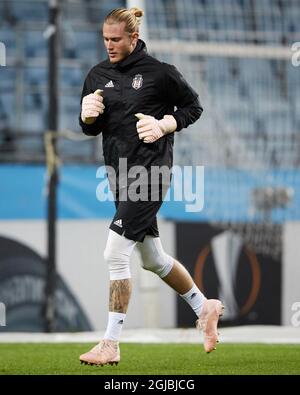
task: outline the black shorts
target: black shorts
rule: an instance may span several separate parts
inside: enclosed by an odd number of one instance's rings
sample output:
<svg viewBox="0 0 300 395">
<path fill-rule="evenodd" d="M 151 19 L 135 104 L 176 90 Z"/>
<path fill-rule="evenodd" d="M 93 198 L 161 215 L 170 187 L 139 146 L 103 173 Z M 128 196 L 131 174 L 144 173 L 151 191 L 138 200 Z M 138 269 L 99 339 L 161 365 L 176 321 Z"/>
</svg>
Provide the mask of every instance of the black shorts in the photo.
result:
<svg viewBox="0 0 300 395">
<path fill-rule="evenodd" d="M 114 217 L 110 225 L 110 229 L 121 235 L 123 235 L 127 238 L 136 241 L 142 242 L 147 234 L 154 237 L 159 237 L 159 234 L 156 216 L 163 202 L 163 198 L 167 191 L 168 187 L 159 187 L 159 196 L 154 200 L 149 199 L 145 201 L 140 200 L 134 201 L 128 199 L 125 201 L 117 199 L 115 200 L 116 212 Z"/>
</svg>

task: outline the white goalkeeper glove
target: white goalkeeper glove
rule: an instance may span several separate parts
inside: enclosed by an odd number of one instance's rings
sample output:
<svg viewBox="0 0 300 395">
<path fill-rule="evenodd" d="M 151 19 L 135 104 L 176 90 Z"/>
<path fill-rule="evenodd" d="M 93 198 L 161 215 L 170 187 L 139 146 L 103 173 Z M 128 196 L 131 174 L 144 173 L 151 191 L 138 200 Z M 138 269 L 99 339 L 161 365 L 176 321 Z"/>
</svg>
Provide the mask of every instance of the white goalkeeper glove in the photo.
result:
<svg viewBox="0 0 300 395">
<path fill-rule="evenodd" d="M 137 130 L 139 137 L 143 142 L 148 143 L 152 143 L 167 134 L 175 131 L 177 127 L 177 123 L 175 119 L 172 115 L 165 115 L 163 119 L 158 120 L 152 116 L 141 114 L 143 113 L 139 113 L 134 115 L 140 120 L 137 123 Z"/>
<path fill-rule="evenodd" d="M 86 124 L 93 124 L 96 120 L 98 116 L 104 112 L 105 107 L 103 103 L 102 90 L 98 89 L 95 92 L 83 97 L 82 104 L 81 117 L 82 121 Z"/>
</svg>

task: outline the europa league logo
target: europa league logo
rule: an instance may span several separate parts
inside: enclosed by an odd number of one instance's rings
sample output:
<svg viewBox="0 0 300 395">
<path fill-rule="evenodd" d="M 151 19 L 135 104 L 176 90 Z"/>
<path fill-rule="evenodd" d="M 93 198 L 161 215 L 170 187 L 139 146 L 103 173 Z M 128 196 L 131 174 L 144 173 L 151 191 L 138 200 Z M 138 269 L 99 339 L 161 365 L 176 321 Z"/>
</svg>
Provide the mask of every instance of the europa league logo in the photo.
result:
<svg viewBox="0 0 300 395">
<path fill-rule="evenodd" d="M 210 253 L 213 259 L 218 280 L 218 298 L 225 304 L 225 309 L 223 318 L 226 320 L 232 320 L 241 315 L 247 314 L 256 301 L 260 286 L 260 269 L 255 253 L 243 247 L 243 243 L 241 237 L 235 234 L 230 231 L 226 231 L 212 238 L 211 246 L 206 246 L 199 254 L 195 267 L 195 280 L 200 289 L 204 290 L 205 278 L 203 282 L 204 267 L 208 256 Z M 237 301 L 235 293 L 239 260 L 242 251 L 243 249 L 246 257 L 246 264 L 250 265 L 251 279 L 251 286 L 246 299 L 242 304 Z"/>
</svg>

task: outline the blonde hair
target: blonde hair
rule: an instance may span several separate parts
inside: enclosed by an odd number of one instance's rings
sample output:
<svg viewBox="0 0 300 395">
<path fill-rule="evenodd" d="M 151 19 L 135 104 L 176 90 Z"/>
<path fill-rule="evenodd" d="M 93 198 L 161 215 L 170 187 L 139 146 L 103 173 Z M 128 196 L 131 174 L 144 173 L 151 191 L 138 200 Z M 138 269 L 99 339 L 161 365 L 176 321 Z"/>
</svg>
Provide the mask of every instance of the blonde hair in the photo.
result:
<svg viewBox="0 0 300 395">
<path fill-rule="evenodd" d="M 118 8 L 113 10 L 105 17 L 104 22 L 109 24 L 125 22 L 125 28 L 126 32 L 130 33 L 139 32 L 140 19 L 144 14 L 144 12 L 139 8 L 134 7 L 136 8 L 127 9 L 123 8 Z"/>
</svg>

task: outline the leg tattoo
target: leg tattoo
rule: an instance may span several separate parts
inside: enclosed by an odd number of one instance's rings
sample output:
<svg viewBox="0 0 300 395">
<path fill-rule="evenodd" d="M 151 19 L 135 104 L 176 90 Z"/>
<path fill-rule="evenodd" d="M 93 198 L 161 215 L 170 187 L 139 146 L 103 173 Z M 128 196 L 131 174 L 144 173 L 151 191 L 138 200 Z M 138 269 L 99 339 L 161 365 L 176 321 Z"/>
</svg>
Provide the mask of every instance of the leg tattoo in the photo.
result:
<svg viewBox="0 0 300 395">
<path fill-rule="evenodd" d="M 131 279 L 125 279 L 121 280 L 111 280 L 110 283 L 109 309 L 110 312 L 126 313 L 128 306 L 131 294 L 132 286 Z"/>
</svg>

